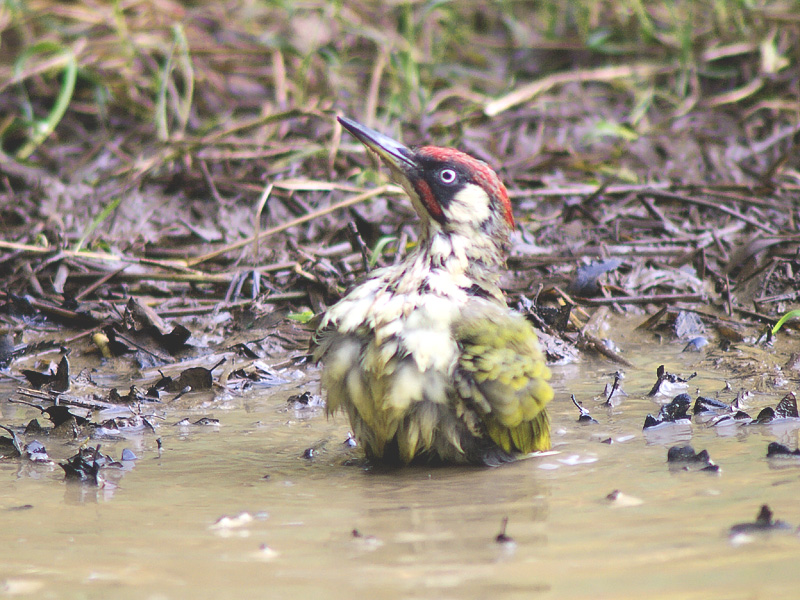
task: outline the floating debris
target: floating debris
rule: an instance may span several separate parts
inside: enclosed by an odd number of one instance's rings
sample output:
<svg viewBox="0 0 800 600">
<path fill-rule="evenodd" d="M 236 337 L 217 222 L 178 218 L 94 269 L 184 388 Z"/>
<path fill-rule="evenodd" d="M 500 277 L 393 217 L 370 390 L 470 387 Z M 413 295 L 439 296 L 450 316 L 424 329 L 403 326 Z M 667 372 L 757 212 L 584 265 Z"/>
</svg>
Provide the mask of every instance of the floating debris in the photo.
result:
<svg viewBox="0 0 800 600">
<path fill-rule="evenodd" d="M 708 340 L 702 336 L 698 336 L 690 339 L 684 348 L 682 352 L 701 352 L 702 348 L 708 345 Z"/>
<path fill-rule="evenodd" d="M 694 312 L 681 310 L 676 316 L 673 327 L 676 335 L 679 339 L 691 338 L 696 339 L 705 333 L 705 327 L 699 315 Z"/>
<path fill-rule="evenodd" d="M 161 379 L 155 383 L 152 389 L 157 390 L 164 390 L 168 392 L 182 392 L 186 390 L 195 392 L 210 389 L 213 384 L 212 370 L 224 362 L 224 358 L 210 369 L 203 367 L 194 367 L 188 368 L 182 371 L 177 379 L 162 374 Z"/>
<path fill-rule="evenodd" d="M 698 396 L 695 401 L 693 409 L 693 414 L 698 414 L 708 412 L 730 411 L 731 407 L 729 404 L 713 398 Z"/>
<path fill-rule="evenodd" d="M 601 341 L 602 345 L 611 353 L 616 355 L 620 355 L 623 351 L 621 347 L 616 344 L 612 339 L 608 338 L 602 338 Z"/>
<path fill-rule="evenodd" d="M 85 483 L 90 483 L 98 486 L 103 485 L 104 481 L 100 474 L 100 469 L 114 461 L 100 453 L 100 445 L 93 448 L 83 448 L 75 455 L 66 460 L 65 462 L 59 463 L 64 471 L 67 480 L 73 480 Z"/>
<path fill-rule="evenodd" d="M 618 489 L 617 488 L 605 497 L 605 500 L 609 502 L 613 508 L 624 508 L 642 505 L 644 501 L 639 498 L 625 494 Z"/>
<path fill-rule="evenodd" d="M 248 368 L 237 369 L 232 372 L 229 377 L 229 382 L 233 379 L 238 379 L 245 380 L 250 384 L 262 387 L 273 387 L 290 383 L 290 380 L 283 377 L 272 367 L 262 361 L 258 360 L 252 363 Z"/>
<path fill-rule="evenodd" d="M 261 544 L 256 552 L 252 553 L 252 557 L 257 560 L 266 561 L 264 562 L 273 560 L 281 554 L 266 544 Z"/>
<path fill-rule="evenodd" d="M 749 403 L 753 396 L 753 391 L 742 389 L 741 388 L 736 397 L 731 404 L 732 410 L 747 410 L 751 407 Z"/>
<path fill-rule="evenodd" d="M 291 395 L 286 401 L 296 409 L 309 408 L 322 408 L 325 404 L 321 396 L 313 394 L 307 390 L 301 394 Z"/>
<path fill-rule="evenodd" d="M 113 329 L 107 327 L 104 331 L 107 335 L 112 331 L 122 338 L 124 342 L 133 347 L 141 354 L 146 354 L 151 358 L 165 359 L 161 351 L 165 351 L 172 356 L 186 348 L 191 335 L 188 329 L 182 325 L 176 325 L 170 330 L 155 310 L 134 298 L 130 298 L 126 306 L 122 320 L 113 324 Z"/>
<path fill-rule="evenodd" d="M 664 365 L 660 365 L 657 369 L 657 380 L 647 396 L 663 395 L 668 396 L 679 390 L 684 390 L 688 387 L 687 382 L 698 375 L 696 372 L 689 376 L 683 377 L 667 372 Z"/>
<path fill-rule="evenodd" d="M 688 394 L 683 393 L 674 397 L 670 403 L 663 405 L 657 415 L 648 414 L 645 419 L 643 429 L 647 429 L 665 423 L 674 423 L 680 421 L 684 421 L 689 422 L 690 418 L 688 414 L 689 407 L 691 406 L 691 399 Z"/>
<path fill-rule="evenodd" d="M 742 523 L 731 526 L 729 534 L 732 538 L 742 536 L 749 536 L 749 534 L 755 534 L 766 533 L 776 531 L 787 531 L 792 529 L 791 525 L 784 521 L 773 519 L 773 512 L 765 503 L 761 508 L 754 522 Z M 738 542 L 749 541 L 748 539 L 739 539 Z"/>
<path fill-rule="evenodd" d="M 219 419 L 207 417 L 204 417 L 192 422 L 188 418 L 184 418 L 175 423 L 175 426 L 184 427 L 194 426 L 209 427 L 218 427 L 221 425 Z"/>
<path fill-rule="evenodd" d="M 41 373 L 36 371 L 25 369 L 21 370 L 22 373 L 34 389 L 57 392 L 64 392 L 68 390 L 70 385 L 69 376 L 69 363 L 65 355 L 55 369 L 51 368 L 47 373 Z"/>
<path fill-rule="evenodd" d="M 514 539 L 507 535 L 507 529 L 509 518 L 506 516 L 504 516 L 501 525 L 501 530 L 495 538 L 495 542 L 504 546 L 509 547 L 516 547 L 516 543 Z"/>
<path fill-rule="evenodd" d="M 768 445 L 767 452 L 767 458 L 785 458 L 800 459 L 800 449 L 791 450 L 790 448 L 777 442 L 772 442 Z"/>
<path fill-rule="evenodd" d="M 696 453 L 691 445 L 669 447 L 667 461 L 671 470 L 692 471 L 701 471 L 718 473 L 721 468 L 712 461 L 706 449 Z"/>
<path fill-rule="evenodd" d="M 134 452 L 126 448 L 122 450 L 121 459 L 123 461 L 132 461 L 139 460 L 137 456 Z"/>
<path fill-rule="evenodd" d="M 322 412 L 325 406 L 325 402 L 321 395 L 316 394 L 306 391 L 301 394 L 291 395 L 287 400 L 287 405 L 294 413 L 294 417 L 301 420 L 310 419 L 315 417 Z"/>
<path fill-rule="evenodd" d="M 583 407 L 582 404 L 578 402 L 573 394 L 571 394 L 571 398 L 573 403 L 578 409 L 580 412 L 580 414 L 577 421 L 580 423 L 589 424 L 596 424 L 599 422 L 591 416 L 588 410 Z"/>
<path fill-rule="evenodd" d="M 0 585 L 0 593 L 6 597 L 27 596 L 36 594 L 41 595 L 43 587 L 47 584 L 43 581 L 30 578 L 13 577 L 9 578 L 5 578 Z"/>
<path fill-rule="evenodd" d="M 780 400 L 774 409 L 767 407 L 760 411 L 755 420 L 756 423 L 762 424 L 771 422 L 777 419 L 786 419 L 799 418 L 795 393 L 790 392 Z"/>
<path fill-rule="evenodd" d="M 0 424 L 0 428 L 8 432 L 12 436 L 9 438 L 5 436 L 0 436 L 0 459 L 9 458 L 17 458 L 21 456 L 23 451 L 21 443 L 15 432 L 10 428 Z"/>
<path fill-rule="evenodd" d="M 712 427 L 717 427 L 745 425 L 752 423 L 753 421 L 752 417 L 747 412 L 742 411 L 733 412 L 715 416 L 708 421 L 708 425 Z"/>
<path fill-rule="evenodd" d="M 138 415 L 134 415 L 129 417 L 117 417 L 103 421 L 95 428 L 95 437 L 102 436 L 115 436 L 120 433 L 125 434 L 137 434 L 146 431 L 155 431 L 155 426 L 147 419 Z"/>
<path fill-rule="evenodd" d="M 586 455 L 573 454 L 562 458 L 557 458 L 558 462 L 569 466 L 573 466 L 585 464 L 591 464 L 599 460 L 597 456 L 590 453 Z"/>
<path fill-rule="evenodd" d="M 383 543 L 380 539 L 373 535 L 365 534 L 361 533 L 358 529 L 353 529 L 351 533 L 352 537 L 361 548 L 363 550 L 371 551 L 375 550 L 383 545 Z"/>
<path fill-rule="evenodd" d="M 605 406 L 616 406 L 620 404 L 623 398 L 627 397 L 627 393 L 624 392 L 621 387 L 621 382 L 625 375 L 618 370 L 614 375 L 614 380 L 612 384 L 606 384 L 604 390 L 604 395 L 606 399 L 604 403 Z"/>
<path fill-rule="evenodd" d="M 669 404 L 663 405 L 657 415 L 648 414 L 645 419 L 643 429 L 646 440 L 651 444 L 672 444 L 690 440 L 692 433 L 692 426 L 688 412 L 691 402 L 689 394 L 679 394 Z"/>
<path fill-rule="evenodd" d="M 213 524 L 209 526 L 209 529 L 216 531 L 222 535 L 224 535 L 233 530 L 244 528 L 255 520 L 252 514 L 248 512 L 242 512 L 234 516 L 229 516 L 225 515 L 217 519 Z"/>
<path fill-rule="evenodd" d="M 49 456 L 43 444 L 36 440 L 34 440 L 24 446 L 24 452 L 26 457 L 33 462 L 45 464 L 53 464 L 53 462 Z"/>
</svg>

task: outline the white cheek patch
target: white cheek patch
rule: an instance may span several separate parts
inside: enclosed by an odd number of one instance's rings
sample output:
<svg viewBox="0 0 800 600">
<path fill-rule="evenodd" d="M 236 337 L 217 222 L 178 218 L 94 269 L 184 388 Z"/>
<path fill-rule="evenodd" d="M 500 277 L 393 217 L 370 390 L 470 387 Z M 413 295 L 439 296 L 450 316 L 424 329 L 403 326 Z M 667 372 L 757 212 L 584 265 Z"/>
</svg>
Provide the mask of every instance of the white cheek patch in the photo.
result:
<svg viewBox="0 0 800 600">
<path fill-rule="evenodd" d="M 485 191 L 479 186 L 472 184 L 468 184 L 453 197 L 446 210 L 446 215 L 452 222 L 480 224 L 487 220 L 491 216 L 490 201 L 489 197 Z"/>
</svg>

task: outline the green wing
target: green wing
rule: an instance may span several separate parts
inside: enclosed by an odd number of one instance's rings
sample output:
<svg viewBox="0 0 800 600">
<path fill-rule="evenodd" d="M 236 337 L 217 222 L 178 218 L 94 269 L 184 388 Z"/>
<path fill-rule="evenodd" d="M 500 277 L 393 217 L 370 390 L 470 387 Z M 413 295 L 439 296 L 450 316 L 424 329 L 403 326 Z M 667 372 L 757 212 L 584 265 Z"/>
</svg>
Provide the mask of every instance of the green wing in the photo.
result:
<svg viewBox="0 0 800 600">
<path fill-rule="evenodd" d="M 534 330 L 523 317 L 491 305 L 485 305 L 465 312 L 463 316 L 454 326 L 454 334 L 461 349 L 456 378 L 459 394 L 472 406 L 485 428 L 485 433 L 507 453 L 547 450 L 550 446 L 549 423 L 545 407 L 553 399 L 553 390 L 547 382 L 550 376 Z"/>
</svg>

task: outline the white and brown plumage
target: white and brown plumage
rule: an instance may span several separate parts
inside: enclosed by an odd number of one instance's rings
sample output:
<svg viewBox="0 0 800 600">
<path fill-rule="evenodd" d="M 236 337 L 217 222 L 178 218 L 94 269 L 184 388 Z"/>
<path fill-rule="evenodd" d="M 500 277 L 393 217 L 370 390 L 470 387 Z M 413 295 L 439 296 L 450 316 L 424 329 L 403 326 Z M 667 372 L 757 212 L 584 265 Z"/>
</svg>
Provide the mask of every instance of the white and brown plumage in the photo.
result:
<svg viewBox="0 0 800 600">
<path fill-rule="evenodd" d="M 348 119 L 339 118 L 344 127 L 380 157 L 409 196 L 421 220 L 419 243 L 400 265 L 377 270 L 324 314 L 315 337 L 315 358 L 324 363 L 322 383 L 327 392 L 327 413 L 342 409 L 348 414 L 355 436 L 371 460 L 402 464 L 422 461 L 464 463 L 497 464 L 513 459 L 514 454 L 549 449 L 549 429 L 545 406 L 554 395 L 547 381 L 549 374 L 534 331 L 525 319 L 509 310 L 498 282 L 514 222 L 507 192 L 494 171 L 483 162 L 454 149 L 426 146 L 413 150 L 377 132 Z"/>
</svg>

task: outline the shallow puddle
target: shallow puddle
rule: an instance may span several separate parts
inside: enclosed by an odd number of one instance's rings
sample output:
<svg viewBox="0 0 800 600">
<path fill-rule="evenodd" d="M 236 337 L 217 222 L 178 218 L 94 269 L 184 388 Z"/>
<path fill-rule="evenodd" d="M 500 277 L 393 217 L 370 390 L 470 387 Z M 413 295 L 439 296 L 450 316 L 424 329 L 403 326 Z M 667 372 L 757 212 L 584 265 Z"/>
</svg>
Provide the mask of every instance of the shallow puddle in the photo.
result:
<svg viewBox="0 0 800 600">
<path fill-rule="evenodd" d="M 800 540 L 793 532 L 758 537 L 750 543 L 732 544 L 727 532 L 732 524 L 753 520 L 762 504 L 769 504 L 777 517 L 795 524 L 800 520 L 797 499 L 800 465 L 767 462 L 765 449 L 771 440 L 796 445 L 796 430 L 782 432 L 763 426 L 712 428 L 695 422 L 683 434 L 697 450 L 707 449 L 721 473 L 669 471 L 666 450 L 682 437 L 674 432 L 646 437 L 641 430 L 646 414 L 658 412 L 659 404 L 646 397 L 660 363 L 676 374 L 695 372 L 703 354 L 680 352 L 681 345 L 667 345 L 631 354 L 638 369 L 627 369 L 623 387 L 628 396 L 613 410 L 601 406 L 602 385 L 613 381 L 614 366 L 592 361 L 553 369 L 556 398 L 551 407 L 555 453 L 495 469 L 463 468 L 418 468 L 382 473 L 342 464 L 354 453 L 343 445 L 348 429 L 345 417 L 327 420 L 322 413 L 287 409 L 287 396 L 317 387 L 318 373 L 311 369 L 295 383 L 192 409 L 168 408 L 156 434 L 145 433 L 123 441 L 102 441 L 101 451 L 117 458 L 128 447 L 139 457 L 132 469 L 116 474 L 105 488 L 65 482 L 62 468 L 15 460 L 0 461 L 0 507 L 4 556 L 0 569 L 0 595 L 45 598 L 627 598 L 795 598 Z M 726 373 L 706 370 L 690 382 L 689 395 L 713 396 L 724 388 Z M 0 403 L 3 424 L 20 424 L 38 415 L 35 409 Z M 75 442 L 41 439 L 56 462 L 75 453 Z M 599 423 L 580 425 L 569 396 L 574 393 Z M 185 416 L 192 422 L 206 415 L 220 420 L 220 426 L 175 426 Z M 753 402 L 774 405 L 792 385 L 769 391 Z M 495 541 L 506 516 L 508 543 Z M 615 490 L 622 492 L 615 502 L 606 497 Z M 729 403 L 736 391 L 719 395 Z"/>
</svg>

